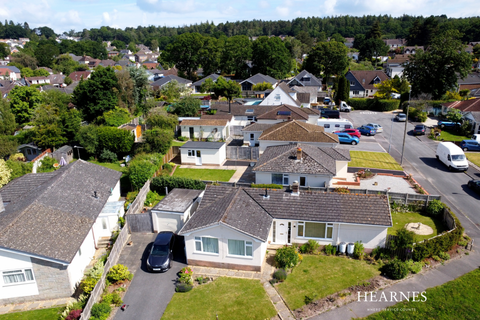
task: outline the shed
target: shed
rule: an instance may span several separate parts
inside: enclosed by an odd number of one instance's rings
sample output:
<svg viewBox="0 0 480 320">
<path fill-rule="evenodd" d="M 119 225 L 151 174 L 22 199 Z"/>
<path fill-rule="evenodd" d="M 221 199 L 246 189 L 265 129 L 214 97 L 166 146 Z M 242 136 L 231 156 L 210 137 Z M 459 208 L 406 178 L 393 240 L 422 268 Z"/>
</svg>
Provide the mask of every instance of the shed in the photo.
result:
<svg viewBox="0 0 480 320">
<path fill-rule="evenodd" d="M 221 166 L 226 160 L 226 143 L 222 142 L 199 142 L 189 141 L 180 147 L 181 161 L 181 165 L 208 165 Z"/>
<path fill-rule="evenodd" d="M 60 163 L 62 156 L 68 165 L 73 159 L 73 149 L 71 146 L 65 145 L 56 150 L 52 153 L 52 157 L 57 160 L 58 163 Z"/>
</svg>

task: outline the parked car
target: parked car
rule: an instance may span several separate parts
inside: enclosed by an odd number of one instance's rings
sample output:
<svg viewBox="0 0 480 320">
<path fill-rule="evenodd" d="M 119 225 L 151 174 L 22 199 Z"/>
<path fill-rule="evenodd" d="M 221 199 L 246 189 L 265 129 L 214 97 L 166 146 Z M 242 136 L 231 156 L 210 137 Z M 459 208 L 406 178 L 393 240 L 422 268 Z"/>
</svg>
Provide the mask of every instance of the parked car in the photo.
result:
<svg viewBox="0 0 480 320">
<path fill-rule="evenodd" d="M 480 134 L 473 134 L 471 138 L 471 140 L 473 140 L 480 141 Z"/>
<path fill-rule="evenodd" d="M 333 101 L 329 98 L 331 97 L 325 97 L 323 101 L 323 103 L 326 105 L 328 105 Z"/>
<path fill-rule="evenodd" d="M 359 139 L 346 133 L 339 132 L 335 132 L 336 135 L 338 135 L 339 141 L 341 143 L 345 143 L 355 145 L 359 143 Z"/>
<path fill-rule="evenodd" d="M 352 136 L 356 137 L 360 139 L 361 135 L 361 134 L 357 129 L 351 128 L 353 129 L 345 129 L 340 131 L 336 131 L 333 133 L 346 133 Z"/>
<path fill-rule="evenodd" d="M 353 111 L 352 110 L 352 107 L 346 104 L 346 102 L 342 101 L 340 103 L 340 111 L 349 112 Z"/>
<path fill-rule="evenodd" d="M 334 110 L 322 109 L 321 112 L 321 117 L 327 118 L 330 119 L 340 119 L 340 112 L 338 110 Z"/>
<path fill-rule="evenodd" d="M 462 140 L 460 144 L 460 148 L 464 151 L 480 151 L 480 145 L 478 141 L 474 140 Z"/>
<path fill-rule="evenodd" d="M 463 171 L 468 171 L 468 162 L 466 157 L 462 149 L 455 144 L 451 142 L 442 142 L 438 144 L 436 154 L 437 159 L 443 162 L 447 166 L 450 171 L 454 170 Z"/>
<path fill-rule="evenodd" d="M 477 180 L 473 179 L 468 182 L 468 187 L 472 189 L 478 193 L 480 193 L 480 180 Z"/>
<path fill-rule="evenodd" d="M 423 125 L 416 125 L 413 131 L 413 135 L 425 135 L 426 133 L 426 126 L 422 124 Z"/>
<path fill-rule="evenodd" d="M 147 267 L 149 271 L 154 272 L 165 272 L 170 269 L 173 258 L 173 251 L 175 239 L 175 234 L 170 231 L 161 231 L 157 236 L 153 244 L 148 257 L 147 262 Z"/>
<path fill-rule="evenodd" d="M 372 136 L 376 134 L 376 132 L 375 128 L 368 126 L 362 126 L 356 129 L 363 135 L 367 135 L 368 136 L 372 135 Z"/>
<path fill-rule="evenodd" d="M 369 123 L 365 125 L 368 126 L 375 128 L 376 132 L 376 133 L 380 133 L 383 132 L 383 129 L 381 125 L 374 123 Z"/>
<path fill-rule="evenodd" d="M 407 119 L 406 114 L 402 113 L 400 113 L 396 115 L 395 120 L 400 122 L 404 122 L 408 120 Z"/>
<path fill-rule="evenodd" d="M 454 127 L 460 124 L 458 124 L 458 123 L 446 120 L 441 120 L 443 121 L 438 121 L 437 123 L 438 127 L 443 128 L 448 127 L 452 128 L 450 127 Z"/>
<path fill-rule="evenodd" d="M 397 93 L 391 93 L 391 98 L 395 99 L 399 99 L 401 98 L 401 94 Z"/>
</svg>

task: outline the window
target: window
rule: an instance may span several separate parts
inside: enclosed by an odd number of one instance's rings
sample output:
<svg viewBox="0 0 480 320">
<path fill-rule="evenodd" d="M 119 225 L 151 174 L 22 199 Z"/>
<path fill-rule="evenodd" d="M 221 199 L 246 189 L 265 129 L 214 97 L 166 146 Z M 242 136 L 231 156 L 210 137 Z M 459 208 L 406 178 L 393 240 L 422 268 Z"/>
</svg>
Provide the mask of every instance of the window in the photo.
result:
<svg viewBox="0 0 480 320">
<path fill-rule="evenodd" d="M 247 120 L 250 121 L 255 121 L 255 116 L 247 116 Z"/>
<path fill-rule="evenodd" d="M 302 77 L 301 80 L 303 82 L 310 82 L 311 80 L 311 78 L 309 77 Z"/>
<path fill-rule="evenodd" d="M 276 241 L 276 221 L 273 221 L 273 232 L 272 230 L 273 234 L 273 243 L 277 242 Z"/>
<path fill-rule="evenodd" d="M 248 256 L 252 257 L 253 255 L 253 243 L 250 241 L 237 240 L 233 240 L 229 239 L 228 242 L 228 253 L 229 255 Z"/>
<path fill-rule="evenodd" d="M 289 175 L 287 174 L 272 174 L 272 184 L 288 185 L 289 183 Z"/>
<path fill-rule="evenodd" d="M 288 185 L 289 183 L 289 176 L 285 174 L 283 176 L 283 185 Z"/>
<path fill-rule="evenodd" d="M 278 100 L 276 101 L 280 100 L 280 94 L 276 94 L 275 96 L 275 100 Z"/>
<path fill-rule="evenodd" d="M 353 90 L 353 95 L 359 95 L 359 91 L 357 90 Z"/>
<path fill-rule="evenodd" d="M 248 109 L 247 108 L 246 113 L 253 113 L 254 111 L 254 109 Z"/>
<path fill-rule="evenodd" d="M 33 154 L 32 153 L 31 149 L 25 149 L 27 150 L 27 154 L 29 155 Z"/>
<path fill-rule="evenodd" d="M 340 127 L 340 124 L 335 124 L 335 127 L 338 128 Z"/>
<path fill-rule="evenodd" d="M 106 218 L 102 218 L 102 229 L 106 230 L 107 228 L 107 220 Z"/>
<path fill-rule="evenodd" d="M 10 284 L 26 282 L 34 281 L 34 277 L 33 274 L 32 269 L 25 269 L 21 270 L 7 271 L 3 272 L 3 280 L 5 284 Z"/>
<path fill-rule="evenodd" d="M 333 224 L 329 223 L 325 223 L 303 222 L 298 222 L 297 235 L 299 237 L 313 238 L 332 239 L 333 237 Z"/>
<path fill-rule="evenodd" d="M 330 124 L 324 124 L 324 128 L 330 128 Z"/>
<path fill-rule="evenodd" d="M 202 237 L 195 237 L 195 251 L 199 252 L 212 253 L 218 254 L 219 252 L 218 239 L 216 238 Z"/>
<path fill-rule="evenodd" d="M 194 156 L 194 150 L 188 150 L 188 156 L 190 157 Z"/>
<path fill-rule="evenodd" d="M 355 82 L 354 81 L 350 81 L 350 86 L 355 86 Z"/>
<path fill-rule="evenodd" d="M 254 140 L 255 138 L 255 136 L 252 132 L 250 135 L 250 140 Z"/>
<path fill-rule="evenodd" d="M 299 183 L 300 181 L 300 186 L 305 187 L 306 185 L 306 179 L 308 179 L 304 176 L 300 176 L 300 180 Z"/>
<path fill-rule="evenodd" d="M 351 125 L 345 125 L 345 129 L 350 129 L 351 127 Z"/>
</svg>

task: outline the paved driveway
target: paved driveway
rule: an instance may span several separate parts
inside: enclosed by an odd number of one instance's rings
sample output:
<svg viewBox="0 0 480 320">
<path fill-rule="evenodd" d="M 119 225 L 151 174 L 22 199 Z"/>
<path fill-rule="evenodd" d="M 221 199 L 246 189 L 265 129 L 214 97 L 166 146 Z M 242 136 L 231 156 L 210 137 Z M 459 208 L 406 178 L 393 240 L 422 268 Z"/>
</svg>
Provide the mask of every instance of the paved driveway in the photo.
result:
<svg viewBox="0 0 480 320">
<path fill-rule="evenodd" d="M 140 233 L 133 233 L 130 238 L 133 242 L 133 246 L 125 246 L 122 252 L 118 263 L 125 264 L 135 275 L 131 284 L 123 300 L 129 307 L 124 311 L 118 310 L 115 316 L 114 320 L 129 320 L 133 319 L 152 320 L 157 320 L 161 318 L 175 291 L 175 281 L 177 277 L 177 273 L 185 266 L 184 245 L 183 239 L 177 239 L 174 251 L 174 259 L 171 269 L 165 273 L 149 273 L 146 268 L 146 258 L 153 242 L 157 234 L 150 233 L 146 234 Z"/>
</svg>

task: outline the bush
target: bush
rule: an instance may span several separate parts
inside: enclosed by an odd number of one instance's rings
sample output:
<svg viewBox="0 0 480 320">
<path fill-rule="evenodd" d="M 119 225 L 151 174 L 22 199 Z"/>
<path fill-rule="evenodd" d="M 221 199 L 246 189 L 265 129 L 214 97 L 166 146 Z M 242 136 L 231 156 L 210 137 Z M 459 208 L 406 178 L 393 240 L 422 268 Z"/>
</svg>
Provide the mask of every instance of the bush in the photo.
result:
<svg viewBox="0 0 480 320">
<path fill-rule="evenodd" d="M 361 260 L 363 260 L 364 254 L 365 254 L 364 250 L 364 246 L 360 240 L 360 242 L 356 241 L 358 242 L 355 242 L 354 250 L 353 254 L 354 258 Z"/>
<path fill-rule="evenodd" d="M 283 189 L 283 186 L 278 184 L 255 184 L 253 183 L 249 186 L 252 188 L 261 188 L 266 189 L 264 188 L 273 189 Z"/>
<path fill-rule="evenodd" d="M 12 170 L 11 172 L 10 181 L 14 179 L 22 176 L 29 173 L 32 173 L 33 165 L 34 164 L 30 162 L 26 162 L 15 160 L 13 160 L 11 156 L 10 159 L 6 161 L 6 166 Z"/>
<path fill-rule="evenodd" d="M 315 298 L 315 297 L 307 295 L 305 295 L 304 301 L 306 305 L 307 305 L 313 302 Z"/>
<path fill-rule="evenodd" d="M 420 262 L 414 262 L 413 260 L 409 260 L 406 262 L 408 267 L 409 271 L 415 274 L 419 273 L 422 269 L 422 263 Z"/>
<path fill-rule="evenodd" d="M 107 275 L 107 280 L 111 282 L 111 283 L 115 283 L 119 281 L 128 280 L 126 279 L 131 280 L 133 277 L 133 275 L 128 269 L 125 265 L 117 264 L 111 268 Z"/>
<path fill-rule="evenodd" d="M 110 305 L 114 305 L 118 307 L 122 305 L 123 302 L 119 294 L 115 292 L 104 295 L 102 298 L 102 301 L 109 304 Z"/>
<path fill-rule="evenodd" d="M 151 191 L 150 190 L 147 194 L 146 199 L 144 203 L 145 206 L 150 207 L 154 207 L 161 199 L 159 194 L 158 196 L 158 193 Z"/>
<path fill-rule="evenodd" d="M 439 252 L 438 255 L 442 260 L 448 260 L 450 259 L 450 255 L 448 253 L 444 252 Z"/>
<path fill-rule="evenodd" d="M 283 269 L 292 268 L 296 266 L 299 262 L 300 258 L 299 254 L 294 246 L 285 246 L 279 249 L 278 249 L 274 257 L 274 259 L 278 267 Z"/>
<path fill-rule="evenodd" d="M 279 280 L 277 281 L 282 282 L 286 280 L 287 276 L 287 272 L 283 269 L 278 269 L 273 275 L 274 279 Z"/>
<path fill-rule="evenodd" d="M 193 273 L 192 269 L 189 267 L 183 267 L 179 273 L 179 277 L 178 281 L 181 283 L 185 283 L 190 285 L 193 284 L 193 276 L 192 278 Z"/>
<path fill-rule="evenodd" d="M 117 161 L 118 160 L 117 155 L 113 152 L 106 149 L 103 149 L 103 150 L 99 157 L 100 162 L 107 162 L 112 163 Z"/>
<path fill-rule="evenodd" d="M 324 248 L 324 252 L 328 255 L 336 255 L 336 247 L 330 244 L 327 244 Z"/>
<path fill-rule="evenodd" d="M 76 320 L 80 319 L 80 318 L 82 311 L 83 310 L 71 310 L 68 315 L 65 319 L 66 320 Z"/>
<path fill-rule="evenodd" d="M 174 165 L 170 164 L 171 163 L 167 163 L 163 165 L 163 170 L 167 171 L 169 174 L 173 171 Z"/>
<path fill-rule="evenodd" d="M 462 247 L 466 247 L 468 243 L 467 242 L 466 240 L 460 240 L 458 243 L 458 245 Z"/>
<path fill-rule="evenodd" d="M 301 246 L 300 247 L 300 252 L 303 253 L 312 254 L 316 252 L 318 250 L 319 246 L 318 242 L 312 239 L 311 239 L 306 243 L 305 243 Z"/>
<path fill-rule="evenodd" d="M 438 215 L 442 213 L 444 208 L 444 204 L 439 200 L 433 200 L 429 202 L 429 203 L 426 210 L 429 215 L 434 216 Z"/>
<path fill-rule="evenodd" d="M 98 279 L 91 277 L 87 277 L 83 279 L 80 285 L 80 286 L 84 293 L 89 294 L 92 292 L 95 286 L 98 281 Z"/>
<path fill-rule="evenodd" d="M 56 170 L 53 165 L 57 163 L 57 160 L 48 156 L 45 156 L 40 162 L 41 166 L 37 168 L 37 173 L 52 172 Z"/>
<path fill-rule="evenodd" d="M 377 247 L 373 249 L 370 255 L 375 259 L 377 260 L 378 259 L 384 260 L 390 258 L 389 251 L 387 248 L 383 248 L 378 246 Z"/>
<path fill-rule="evenodd" d="M 92 306 L 91 313 L 91 317 L 90 319 L 106 320 L 108 317 L 112 309 L 111 309 L 110 305 L 104 302 L 100 303 L 96 303 Z"/>
<path fill-rule="evenodd" d="M 98 280 L 100 279 L 103 273 L 104 269 L 104 262 L 101 260 L 100 260 L 96 262 L 92 268 L 88 270 L 85 274 L 86 277 L 90 277 L 95 279 Z"/>
<path fill-rule="evenodd" d="M 182 293 L 191 291 L 193 288 L 193 286 L 189 284 L 185 283 L 178 283 L 176 286 L 175 290 L 176 292 L 180 292 Z"/>
<path fill-rule="evenodd" d="M 104 111 L 103 117 L 107 126 L 118 127 L 122 125 L 130 122 L 130 115 L 128 111 L 124 109 L 117 107 L 115 107 L 115 109 L 105 112 Z"/>
<path fill-rule="evenodd" d="M 404 228 L 396 231 L 396 237 L 392 239 L 390 244 L 392 249 L 392 250 L 403 249 L 410 249 L 413 247 L 413 243 L 415 243 L 415 233 Z"/>
<path fill-rule="evenodd" d="M 205 189 L 205 184 L 199 180 L 189 179 L 191 178 L 164 176 L 160 176 L 153 179 L 150 186 L 151 190 L 156 192 L 160 194 L 164 194 L 166 186 L 169 192 L 175 188 L 193 189 L 200 190 Z"/>
<path fill-rule="evenodd" d="M 155 128 L 151 130 L 145 130 L 143 139 L 144 137 L 145 144 L 147 148 L 147 151 L 152 152 L 157 152 L 163 154 L 167 153 L 171 146 L 174 136 L 173 130 L 166 130 Z"/>
<path fill-rule="evenodd" d="M 183 136 L 179 136 L 178 138 L 177 136 L 177 140 L 182 141 L 187 141 L 188 139 L 188 138 Z"/>
<path fill-rule="evenodd" d="M 135 159 L 129 162 L 128 171 L 128 175 L 131 183 L 134 188 L 138 190 L 138 189 L 142 188 L 145 183 L 153 176 L 157 169 L 155 165 L 151 162 L 147 160 L 135 160 Z"/>
<path fill-rule="evenodd" d="M 395 259 L 388 263 L 382 267 L 382 271 L 389 277 L 396 280 L 401 279 L 407 276 L 409 272 L 409 269 L 407 263 L 395 258 Z"/>
<path fill-rule="evenodd" d="M 385 111 L 390 111 L 398 109 L 400 105 L 400 101 L 396 99 L 386 100 L 379 99 L 357 98 L 352 98 L 348 100 L 350 104 L 355 110 L 362 110 Z"/>
</svg>

